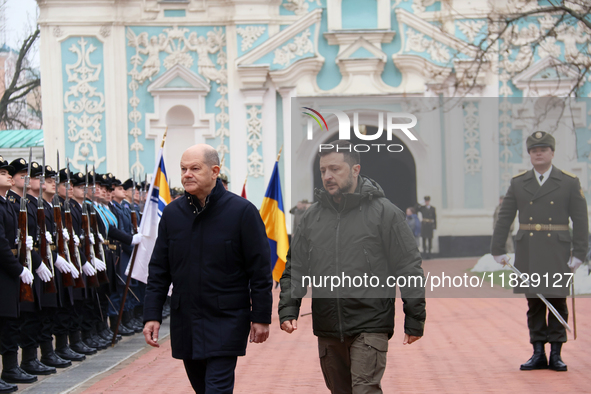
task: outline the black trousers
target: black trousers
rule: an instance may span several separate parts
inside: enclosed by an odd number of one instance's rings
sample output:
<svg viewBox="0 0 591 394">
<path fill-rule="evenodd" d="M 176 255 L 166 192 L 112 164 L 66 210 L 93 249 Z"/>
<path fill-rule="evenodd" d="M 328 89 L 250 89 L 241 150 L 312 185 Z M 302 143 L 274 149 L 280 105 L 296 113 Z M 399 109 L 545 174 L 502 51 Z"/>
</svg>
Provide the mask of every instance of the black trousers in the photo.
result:
<svg viewBox="0 0 591 394">
<path fill-rule="evenodd" d="M 428 238 L 422 237 L 423 245 L 423 252 L 426 253 L 431 253 L 432 245 L 432 238 Z"/>
<path fill-rule="evenodd" d="M 234 383 L 234 373 L 237 361 L 237 356 L 231 356 L 229 357 L 214 357 L 202 360 L 183 360 L 187 375 L 195 392 L 199 394 L 229 394 L 233 393 Z"/>
<path fill-rule="evenodd" d="M 0 317 L 0 355 L 11 353 L 17 353 L 18 351 L 19 330 L 22 323 L 21 318 L 10 318 Z"/>
<path fill-rule="evenodd" d="M 538 342 L 567 342 L 566 330 L 554 315 L 547 308 L 543 301 L 534 295 L 527 294 L 528 307 L 527 318 L 531 343 Z M 568 311 L 566 298 L 546 298 L 555 308 L 565 321 L 568 321 Z"/>
</svg>

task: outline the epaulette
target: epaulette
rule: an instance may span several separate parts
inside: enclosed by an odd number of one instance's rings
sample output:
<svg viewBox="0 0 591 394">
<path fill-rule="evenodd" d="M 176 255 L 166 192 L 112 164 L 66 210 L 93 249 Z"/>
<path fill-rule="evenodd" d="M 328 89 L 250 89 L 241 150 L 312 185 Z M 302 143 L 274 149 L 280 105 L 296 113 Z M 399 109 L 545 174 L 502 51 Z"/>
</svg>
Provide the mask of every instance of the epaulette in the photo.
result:
<svg viewBox="0 0 591 394">
<path fill-rule="evenodd" d="M 15 200 L 14 195 L 13 197 L 12 195 L 8 197 L 8 199 L 11 203 L 15 203 Z"/>
<path fill-rule="evenodd" d="M 525 170 L 527 171 L 524 171 L 513 176 L 513 178 L 516 178 L 523 175 L 527 173 L 529 171 Z"/>
<path fill-rule="evenodd" d="M 578 177 L 574 174 L 564 170 L 562 170 L 563 173 L 573 178 L 577 178 Z"/>
</svg>

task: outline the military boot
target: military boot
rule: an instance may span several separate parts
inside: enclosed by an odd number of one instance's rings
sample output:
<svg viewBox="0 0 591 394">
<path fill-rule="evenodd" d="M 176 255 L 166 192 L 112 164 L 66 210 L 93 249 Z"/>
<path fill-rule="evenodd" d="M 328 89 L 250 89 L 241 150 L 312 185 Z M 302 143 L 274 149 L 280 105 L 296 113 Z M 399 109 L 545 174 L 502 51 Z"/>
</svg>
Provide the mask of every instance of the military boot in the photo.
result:
<svg viewBox="0 0 591 394">
<path fill-rule="evenodd" d="M 63 334 L 64 335 L 56 335 L 56 346 L 55 353 L 61 358 L 65 360 L 74 361 L 85 361 L 85 355 L 72 350 L 68 344 L 68 339 L 67 335 Z"/>
<path fill-rule="evenodd" d="M 135 334 L 135 331 L 129 329 L 122 324 L 119 325 L 118 334 L 119 334 L 123 336 L 130 336 Z M 110 316 L 109 318 L 110 322 L 110 326 L 112 331 L 116 329 L 114 328 L 117 327 L 118 316 Z"/>
<path fill-rule="evenodd" d="M 548 369 L 548 361 L 545 352 L 544 346 L 544 342 L 535 342 L 531 345 L 533 345 L 534 352 L 531 358 L 525 363 L 521 365 L 520 370 L 529 370 Z"/>
<path fill-rule="evenodd" d="M 70 333 L 70 348 L 75 352 L 84 355 L 92 355 L 97 353 L 97 349 L 89 346 L 82 341 L 80 331 Z"/>
<path fill-rule="evenodd" d="M 15 352 L 6 352 L 2 357 L 3 371 L 2 369 L 1 379 L 8 383 L 32 383 L 37 381 L 37 376 L 29 374 L 23 370 L 18 366 L 18 354 Z"/>
<path fill-rule="evenodd" d="M 561 353 L 562 343 L 558 342 L 551 342 L 551 350 L 549 364 L 549 369 L 556 371 L 567 371 L 567 365 L 562 361 L 561 357 Z"/>
<path fill-rule="evenodd" d="M 48 375 L 56 373 L 56 369 L 54 367 L 50 367 L 40 362 L 37 357 L 37 348 L 35 347 L 22 348 L 22 355 L 21 368 L 28 373 L 34 375 Z"/>
<path fill-rule="evenodd" d="M 40 343 L 40 347 L 42 356 L 40 362 L 46 365 L 57 368 L 66 368 L 72 365 L 71 361 L 63 359 L 57 355 L 54 351 L 52 341 L 47 341 L 49 342 Z"/>
<path fill-rule="evenodd" d="M 95 337 L 91 331 L 82 331 L 82 342 L 86 344 L 87 346 L 100 350 L 106 349 L 106 344 L 102 342 L 97 341 Z"/>
<path fill-rule="evenodd" d="M 131 315 L 129 311 L 124 311 L 122 315 L 122 318 L 121 325 L 124 326 L 130 330 L 134 331 L 134 333 L 138 333 L 143 331 L 143 327 L 140 328 L 139 326 L 135 325 L 131 318 Z"/>
<path fill-rule="evenodd" d="M 4 394 L 5 393 L 10 393 L 14 392 L 18 390 L 18 386 L 5 382 L 2 380 L 0 380 L 0 393 Z"/>
</svg>

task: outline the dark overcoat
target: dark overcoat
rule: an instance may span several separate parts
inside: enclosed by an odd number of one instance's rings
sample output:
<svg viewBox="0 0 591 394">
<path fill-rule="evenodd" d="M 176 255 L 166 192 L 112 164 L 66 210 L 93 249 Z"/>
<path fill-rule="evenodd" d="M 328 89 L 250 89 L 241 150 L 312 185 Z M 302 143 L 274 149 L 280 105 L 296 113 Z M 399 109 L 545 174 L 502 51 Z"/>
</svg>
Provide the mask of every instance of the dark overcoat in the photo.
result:
<svg viewBox="0 0 591 394">
<path fill-rule="evenodd" d="M 271 324 L 272 284 L 269 246 L 264 225 L 256 207 L 246 199 L 225 190 L 221 181 L 217 180 L 216 185 L 208 197 L 204 208 L 200 210 L 198 199 L 187 193 L 183 197 L 171 202 L 163 211 L 158 230 L 158 236 L 150 262 L 144 309 L 144 321 L 161 321 L 163 307 L 171 282 L 173 286 L 171 301 L 171 341 L 173 357 L 181 359 L 203 359 L 219 356 L 244 356 L 251 322 Z"/>
<path fill-rule="evenodd" d="M 540 293 L 552 296 L 563 297 L 569 294 L 568 280 L 571 271 L 567 264 L 571 254 L 584 262 L 588 246 L 588 226 L 587 203 L 577 177 L 553 167 L 548 180 L 540 187 L 533 170 L 516 175 L 512 180 L 502 204 L 492 241 L 491 255 L 501 255 L 506 253 L 505 246 L 510 227 L 519 211 L 520 230 L 516 234 L 516 249 L 515 266 L 523 273 L 530 275 L 538 274 L 541 282 L 539 286 L 531 287 L 517 287 L 513 290 L 518 293 Z M 569 225 L 569 217 L 572 221 L 572 236 L 567 228 L 560 231 L 545 229 L 536 230 L 535 224 L 546 225 Z M 520 227 L 527 224 L 534 225 L 533 229 L 525 230 Z"/>
<path fill-rule="evenodd" d="M 15 242 L 18 226 L 18 219 L 11 204 L 2 197 L 0 197 L 0 301 L 0 317 L 5 317 L 16 318 L 19 314 L 20 277 L 23 267 L 15 256 L 12 251 L 16 247 Z"/>
</svg>

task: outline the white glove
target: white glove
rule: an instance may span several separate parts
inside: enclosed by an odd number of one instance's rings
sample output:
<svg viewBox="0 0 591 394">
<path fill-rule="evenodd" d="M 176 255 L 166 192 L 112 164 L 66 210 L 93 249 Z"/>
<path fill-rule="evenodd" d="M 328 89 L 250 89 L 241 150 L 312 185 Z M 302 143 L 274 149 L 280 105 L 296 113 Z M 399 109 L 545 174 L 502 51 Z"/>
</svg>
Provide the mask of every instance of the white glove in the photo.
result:
<svg viewBox="0 0 591 394">
<path fill-rule="evenodd" d="M 62 274 L 67 273 L 72 273 L 71 264 L 62 257 L 58 255 L 56 261 L 55 259 L 54 265 Z"/>
<path fill-rule="evenodd" d="M 93 259 L 94 268 L 95 267 L 97 271 L 105 271 L 106 269 L 106 264 L 101 260 L 95 257 Z"/>
<path fill-rule="evenodd" d="M 89 234 L 88 236 L 90 240 L 90 242 L 93 246 L 95 244 L 95 240 L 93 234 Z"/>
<path fill-rule="evenodd" d="M 42 263 L 36 270 L 36 271 L 40 278 L 43 282 L 49 282 L 53 276 L 50 270 L 46 267 L 44 263 Z"/>
<path fill-rule="evenodd" d="M 65 242 L 69 242 L 70 238 L 69 234 L 66 228 L 63 228 L 62 230 L 62 234 L 63 238 L 65 241 Z"/>
<path fill-rule="evenodd" d="M 86 276 L 92 276 L 96 275 L 96 271 L 94 267 L 88 262 L 86 262 L 82 267 L 82 271 L 84 272 Z"/>
<path fill-rule="evenodd" d="M 139 233 L 134 235 L 132 240 L 131 245 L 136 245 L 140 243 L 142 239 L 143 235 L 144 234 Z"/>
<path fill-rule="evenodd" d="M 73 234 L 74 242 L 76 247 L 78 247 L 80 245 L 80 241 L 79 237 L 75 234 Z"/>
<path fill-rule="evenodd" d="M 33 283 L 34 277 L 30 270 L 28 268 L 24 267 L 20 275 L 21 281 L 25 284 L 31 285 Z"/>
<path fill-rule="evenodd" d="M 76 279 L 79 277 L 79 273 L 77 268 L 71 263 L 69 263 L 70 269 L 71 269 L 71 273 L 73 278 Z"/>
<path fill-rule="evenodd" d="M 504 254 L 505 255 L 493 256 L 493 257 L 495 261 L 499 264 L 503 266 L 505 266 L 505 264 L 509 262 L 510 258 L 509 259 L 508 255 Z"/>
<path fill-rule="evenodd" d="M 573 273 L 576 272 L 582 263 L 583 262 L 579 259 L 573 256 L 569 259 L 569 260 L 567 264 Z"/>
<path fill-rule="evenodd" d="M 26 239 L 26 249 L 30 251 L 33 249 L 33 240 L 31 236 L 27 236 Z"/>
<path fill-rule="evenodd" d="M 102 235 L 99 233 L 98 232 L 98 237 L 100 241 L 100 243 L 104 243 L 104 239 Z"/>
<path fill-rule="evenodd" d="M 50 232 L 48 231 L 46 231 L 45 235 L 46 239 L 49 244 L 53 244 L 53 238 Z"/>
</svg>

